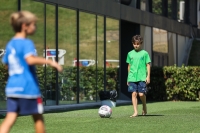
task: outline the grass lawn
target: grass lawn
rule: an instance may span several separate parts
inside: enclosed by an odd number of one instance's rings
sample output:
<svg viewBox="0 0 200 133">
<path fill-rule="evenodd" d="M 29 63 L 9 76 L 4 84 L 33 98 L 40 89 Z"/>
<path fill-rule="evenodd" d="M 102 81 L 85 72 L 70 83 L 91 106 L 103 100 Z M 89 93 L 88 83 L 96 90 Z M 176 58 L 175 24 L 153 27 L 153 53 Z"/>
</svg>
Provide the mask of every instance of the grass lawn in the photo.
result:
<svg viewBox="0 0 200 133">
<path fill-rule="evenodd" d="M 93 109 L 81 110 L 70 111 L 66 112 L 48 113 L 44 114 L 46 126 L 47 133 L 133 133 L 131 132 L 140 133 L 200 133 L 200 126 L 199 122 L 200 118 L 200 102 L 155 102 L 151 103 L 148 103 L 148 116 L 140 116 L 133 118 L 128 118 L 132 113 L 132 105 L 120 106 L 112 108 L 113 112 L 111 118 L 100 118 L 98 115 L 98 108 Z M 32 119 L 28 116 L 20 116 L 11 131 L 11 133 L 33 133 L 34 131 Z M 139 104 L 139 111 L 141 114 L 141 104 Z M 0 121 L 1 123 L 4 117 L 0 117 Z"/>
</svg>

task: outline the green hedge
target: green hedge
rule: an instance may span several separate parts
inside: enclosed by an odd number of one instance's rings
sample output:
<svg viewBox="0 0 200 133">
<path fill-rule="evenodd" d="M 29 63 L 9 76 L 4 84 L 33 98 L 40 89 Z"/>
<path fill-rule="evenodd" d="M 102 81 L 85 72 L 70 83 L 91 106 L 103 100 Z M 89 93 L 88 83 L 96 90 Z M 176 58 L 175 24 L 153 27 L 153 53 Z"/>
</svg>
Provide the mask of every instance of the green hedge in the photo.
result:
<svg viewBox="0 0 200 133">
<path fill-rule="evenodd" d="M 181 67 L 172 66 L 168 67 L 164 67 L 165 82 L 167 97 L 168 100 L 190 100 L 194 101 L 195 100 L 199 100 L 198 90 L 199 92 L 200 90 L 200 67 L 190 66 L 183 66 Z"/>
<path fill-rule="evenodd" d="M 150 100 L 161 101 L 166 100 L 166 94 L 167 96 L 166 92 L 165 81 L 164 77 L 163 68 L 161 67 L 151 67 L 151 73 L 150 84 L 147 86 L 149 90 L 147 94 L 147 99 Z"/>
<path fill-rule="evenodd" d="M 149 90 L 147 95 L 147 99 L 158 101 L 171 100 L 180 100 L 185 101 L 183 100 L 192 101 L 199 100 L 198 92 L 200 91 L 200 67 L 182 66 L 183 67 L 171 66 L 164 67 L 151 67 L 151 82 L 148 86 Z M 97 72 L 95 67 L 80 67 L 79 74 L 80 78 L 79 80 L 80 94 L 79 96 L 87 99 L 91 96 L 95 98 L 99 91 L 104 90 L 104 69 L 99 67 L 97 68 Z M 58 85 L 60 94 L 60 99 L 64 99 L 64 96 L 68 98 L 72 96 L 76 97 L 77 87 L 77 67 L 65 67 L 63 73 L 59 73 Z M 45 98 L 45 90 L 51 90 L 55 91 L 56 81 L 56 74 L 55 70 L 50 67 L 37 67 L 37 73 L 40 87 Z M 109 90 L 117 90 L 119 93 L 119 85 L 118 68 L 106 68 L 106 80 L 107 78 L 106 89 Z M 0 65 L 0 83 L 1 87 L 0 96 L 0 100 L 5 99 L 4 91 L 8 75 L 7 71 L 3 65 Z M 46 83 L 45 80 L 45 72 L 46 74 Z M 70 100 L 69 98 L 64 100 Z M 97 75 L 97 80 L 96 78 Z"/>
<path fill-rule="evenodd" d="M 198 92 L 200 91 L 200 67 L 196 66 L 184 66 L 180 67 L 174 66 L 166 66 L 164 67 L 152 67 L 151 70 L 151 82 L 149 86 L 149 91 L 147 97 L 147 99 L 155 100 L 159 101 L 168 100 L 172 100 L 191 101 L 197 101 L 199 100 L 199 96 Z"/>
<path fill-rule="evenodd" d="M 96 99 L 96 92 L 99 93 L 99 91 L 104 90 L 104 69 L 99 67 L 97 68 L 97 72 L 95 67 L 80 67 L 79 72 L 80 79 L 79 80 L 80 95 L 78 96 L 86 98 L 86 101 L 91 96 Z M 59 99 L 70 100 L 70 97 L 76 97 L 77 95 L 77 68 L 75 67 L 65 67 L 62 73 L 59 73 L 58 75 Z M 43 95 L 43 98 L 47 98 L 48 100 L 48 96 L 46 94 L 46 90 L 50 90 L 51 92 L 55 92 L 56 84 L 56 70 L 50 67 L 44 67 L 40 66 L 38 67 L 37 68 L 37 74 L 41 91 Z M 106 85 L 106 90 L 115 90 L 119 91 L 118 84 L 118 68 L 107 68 L 106 71 L 106 77 L 107 81 Z M 0 99 L 5 99 L 5 91 L 4 91 L 8 75 L 7 71 L 3 65 L 0 65 L 0 85 L 1 83 Z M 69 99 L 64 99 L 64 97 L 66 97 Z M 45 79 L 46 77 L 46 82 L 45 83 Z M 97 76 L 97 81 L 96 79 Z M 53 99 L 55 98 L 54 96 Z M 46 72 L 46 76 L 45 75 Z"/>
</svg>

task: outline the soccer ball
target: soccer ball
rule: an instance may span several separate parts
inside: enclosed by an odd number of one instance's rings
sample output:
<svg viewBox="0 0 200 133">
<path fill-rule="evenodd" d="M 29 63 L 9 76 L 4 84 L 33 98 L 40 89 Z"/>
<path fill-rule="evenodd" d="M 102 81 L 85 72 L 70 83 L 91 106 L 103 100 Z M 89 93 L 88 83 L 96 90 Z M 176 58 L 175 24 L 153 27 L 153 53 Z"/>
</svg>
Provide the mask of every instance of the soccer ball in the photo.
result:
<svg viewBox="0 0 200 133">
<path fill-rule="evenodd" d="M 110 117 L 112 113 L 112 109 L 108 106 L 107 105 L 103 105 L 99 108 L 98 113 L 101 118 L 109 118 Z"/>
</svg>

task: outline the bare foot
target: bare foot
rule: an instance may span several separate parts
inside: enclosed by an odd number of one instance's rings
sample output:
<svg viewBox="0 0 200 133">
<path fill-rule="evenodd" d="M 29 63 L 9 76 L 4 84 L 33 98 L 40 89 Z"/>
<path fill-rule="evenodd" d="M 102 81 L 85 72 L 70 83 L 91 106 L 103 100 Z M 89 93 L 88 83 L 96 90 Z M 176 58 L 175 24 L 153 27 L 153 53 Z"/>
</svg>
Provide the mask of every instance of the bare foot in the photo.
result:
<svg viewBox="0 0 200 133">
<path fill-rule="evenodd" d="M 137 117 L 138 115 L 139 114 L 135 113 L 129 117 L 133 118 L 131 117 Z"/>
<path fill-rule="evenodd" d="M 147 113 L 148 112 L 143 110 L 142 113 L 142 115 L 146 115 Z"/>
</svg>

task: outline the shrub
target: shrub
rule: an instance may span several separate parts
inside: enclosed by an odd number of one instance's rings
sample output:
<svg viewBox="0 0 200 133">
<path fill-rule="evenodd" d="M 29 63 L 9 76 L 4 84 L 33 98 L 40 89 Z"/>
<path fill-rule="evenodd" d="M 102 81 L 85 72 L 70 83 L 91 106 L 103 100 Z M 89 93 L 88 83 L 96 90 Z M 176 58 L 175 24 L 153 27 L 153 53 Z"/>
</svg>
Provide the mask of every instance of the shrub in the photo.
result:
<svg viewBox="0 0 200 133">
<path fill-rule="evenodd" d="M 184 66 L 180 67 L 174 66 L 170 66 L 168 67 L 164 67 L 164 74 L 166 79 L 165 84 L 166 88 L 167 98 L 169 100 L 190 100 L 194 101 L 195 100 L 199 100 L 198 93 L 198 92 L 200 89 L 200 67 L 190 66 Z"/>
</svg>

